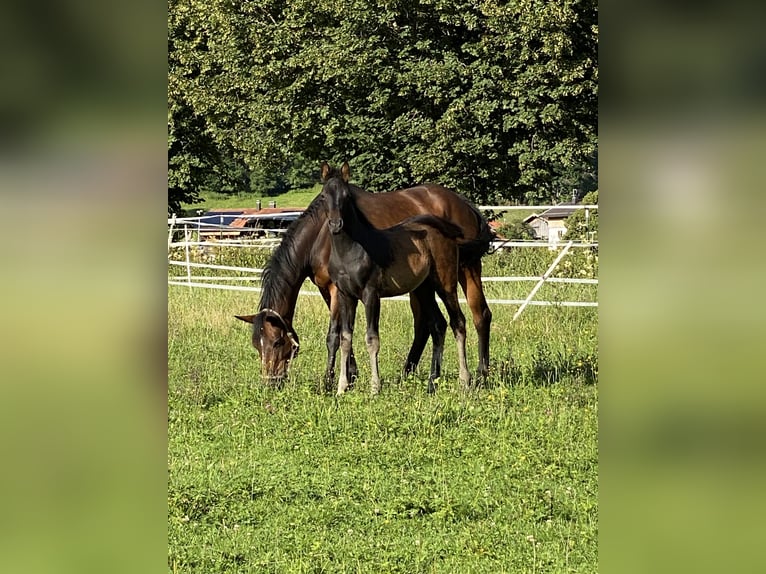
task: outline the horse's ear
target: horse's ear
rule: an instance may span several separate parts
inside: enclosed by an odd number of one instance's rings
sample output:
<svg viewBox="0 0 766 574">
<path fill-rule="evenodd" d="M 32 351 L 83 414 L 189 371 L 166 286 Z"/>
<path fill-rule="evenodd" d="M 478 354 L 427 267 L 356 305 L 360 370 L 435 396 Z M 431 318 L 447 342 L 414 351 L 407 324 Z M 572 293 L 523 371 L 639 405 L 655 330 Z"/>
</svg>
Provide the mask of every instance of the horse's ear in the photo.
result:
<svg viewBox="0 0 766 574">
<path fill-rule="evenodd" d="M 326 180 L 329 175 L 331 169 L 328 163 L 326 162 L 322 162 L 321 167 L 320 175 L 321 179 L 322 182 L 327 181 Z"/>
<path fill-rule="evenodd" d="M 345 161 L 342 166 L 341 168 L 341 172 L 342 178 L 347 184 L 350 178 L 350 169 L 349 165 L 347 161 Z"/>
<path fill-rule="evenodd" d="M 236 318 L 251 324 L 254 322 L 254 317 L 255 319 L 256 315 L 249 315 L 243 316 L 235 315 Z"/>
</svg>

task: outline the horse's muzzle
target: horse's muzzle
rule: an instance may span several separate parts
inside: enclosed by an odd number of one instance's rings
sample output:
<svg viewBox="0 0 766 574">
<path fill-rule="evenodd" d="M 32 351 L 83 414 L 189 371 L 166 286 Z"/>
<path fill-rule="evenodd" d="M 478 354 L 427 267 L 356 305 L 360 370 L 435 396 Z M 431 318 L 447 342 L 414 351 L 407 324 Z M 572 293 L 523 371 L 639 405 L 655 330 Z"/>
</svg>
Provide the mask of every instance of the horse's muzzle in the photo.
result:
<svg viewBox="0 0 766 574">
<path fill-rule="evenodd" d="M 343 219 L 329 219 L 328 222 L 329 227 L 332 234 L 338 234 L 343 227 Z"/>
</svg>

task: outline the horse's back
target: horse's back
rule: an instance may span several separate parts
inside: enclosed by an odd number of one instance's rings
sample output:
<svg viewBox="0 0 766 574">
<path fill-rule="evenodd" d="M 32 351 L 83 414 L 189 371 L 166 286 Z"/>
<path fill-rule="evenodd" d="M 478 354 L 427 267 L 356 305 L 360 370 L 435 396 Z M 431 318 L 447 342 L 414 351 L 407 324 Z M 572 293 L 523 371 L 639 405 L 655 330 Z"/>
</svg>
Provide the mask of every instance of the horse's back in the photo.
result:
<svg viewBox="0 0 766 574">
<path fill-rule="evenodd" d="M 470 264 L 477 260 L 488 250 L 493 236 L 488 224 L 477 208 L 466 199 L 448 188 L 437 184 L 427 183 L 410 188 L 375 194 L 355 188 L 354 193 L 356 204 L 371 224 L 378 228 L 390 227 L 414 216 L 423 215 L 435 216 L 456 226 L 462 232 L 462 238 L 468 241 L 478 242 L 482 248 L 466 251 L 461 248 L 461 261 L 465 264 Z"/>
<path fill-rule="evenodd" d="M 451 221 L 472 234 L 477 227 L 476 216 L 474 209 L 469 202 L 448 188 L 435 184 L 423 184 L 416 187 L 375 194 L 360 190 L 356 190 L 355 197 L 356 204 L 372 224 L 379 228 L 390 227 L 412 216 L 429 214 Z"/>
</svg>

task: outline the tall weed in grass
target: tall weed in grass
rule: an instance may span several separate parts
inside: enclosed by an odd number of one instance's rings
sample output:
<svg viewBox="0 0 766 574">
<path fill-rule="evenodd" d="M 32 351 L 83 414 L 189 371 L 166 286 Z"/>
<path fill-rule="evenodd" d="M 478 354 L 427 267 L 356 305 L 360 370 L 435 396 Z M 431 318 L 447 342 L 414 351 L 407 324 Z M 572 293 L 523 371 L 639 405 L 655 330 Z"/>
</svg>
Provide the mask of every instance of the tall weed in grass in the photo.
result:
<svg viewBox="0 0 766 574">
<path fill-rule="evenodd" d="M 486 386 L 468 395 L 459 390 L 455 344 L 448 335 L 443 376 L 435 395 L 425 393 L 430 343 L 419 373 L 405 379 L 399 374 L 413 335 L 407 302 L 384 301 L 381 319 L 381 372 L 385 385 L 379 398 L 369 396 L 369 367 L 363 342 L 363 313 L 359 318 L 354 341 L 361 372 L 356 389 L 340 398 L 315 394 L 325 368 L 325 335 L 328 313 L 319 297 L 299 297 L 295 326 L 303 342 L 284 389 L 261 386 L 257 356 L 249 343 L 248 329 L 232 315 L 254 310 L 258 299 L 251 294 L 169 287 L 169 405 L 168 496 L 169 570 L 180 572 L 591 572 L 597 570 L 597 317 L 592 309 L 530 308 L 513 324 L 510 320 L 516 307 L 493 306 L 492 371 Z M 475 366 L 476 334 L 469 328 L 469 357 Z"/>
</svg>

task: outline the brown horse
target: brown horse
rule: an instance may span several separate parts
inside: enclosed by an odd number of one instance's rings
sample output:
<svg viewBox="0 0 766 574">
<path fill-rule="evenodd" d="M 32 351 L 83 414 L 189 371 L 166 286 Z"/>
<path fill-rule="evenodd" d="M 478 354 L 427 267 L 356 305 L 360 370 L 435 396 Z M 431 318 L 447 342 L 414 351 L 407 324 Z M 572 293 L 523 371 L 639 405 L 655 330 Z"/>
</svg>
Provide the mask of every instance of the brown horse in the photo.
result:
<svg viewBox="0 0 766 574">
<path fill-rule="evenodd" d="M 310 278 L 318 287 L 332 314 L 335 303 L 336 288 L 330 279 L 327 267 L 331 248 L 323 197 L 321 193 L 289 228 L 267 265 L 262 278 L 262 291 L 258 313 L 236 317 L 253 325 L 252 342 L 260 355 L 264 374 L 268 379 L 277 381 L 284 377 L 299 348 L 299 338 L 292 325 L 298 293 L 305 279 Z M 489 340 L 491 316 L 481 284 L 481 257 L 488 249 L 493 236 L 487 222 L 472 204 L 447 188 L 434 184 L 425 184 L 416 187 L 374 195 L 350 184 L 355 194 L 357 207 L 374 226 L 381 228 L 389 227 L 417 214 L 431 214 L 454 223 L 461 229 L 466 240 L 479 240 L 483 249 L 459 249 L 459 281 L 467 299 L 478 335 L 479 364 L 477 372 L 480 377 L 486 376 L 489 366 Z M 447 323 L 436 305 L 433 292 L 423 286 L 411 294 L 410 299 L 414 322 L 414 339 L 405 364 L 404 373 L 413 372 L 420 359 L 429 335 L 443 338 Z M 339 342 L 338 328 L 331 323 L 327 334 L 328 362 L 325 377 L 326 388 L 334 379 L 334 364 Z M 355 369 L 352 352 L 351 371 L 352 381 Z"/>
<path fill-rule="evenodd" d="M 338 289 L 338 304 L 331 321 L 338 322 L 341 340 L 341 370 L 337 393 L 343 394 L 349 387 L 350 354 L 357 304 L 361 299 L 365 308 L 367 323 L 366 342 L 371 364 L 372 379 L 371 388 L 373 395 L 381 391 L 381 383 L 378 366 L 380 299 L 413 292 L 426 283 L 430 292 L 436 291 L 445 304 L 457 342 L 461 382 L 466 390 L 470 385 L 470 375 L 467 367 L 465 347 L 466 338 L 465 319 L 458 300 L 458 239 L 464 237 L 461 229 L 452 223 L 430 215 L 422 215 L 409 218 L 397 225 L 383 229 L 376 229 L 357 208 L 355 194 L 349 185 L 349 166 L 345 162 L 339 172 L 325 163 L 322 168 L 323 191 L 331 234 L 331 254 L 328 267 L 331 279 Z M 432 365 L 436 367 L 429 381 L 429 392 L 435 391 L 434 380 L 439 376 L 443 351 L 443 337 L 441 342 L 434 341 Z"/>
</svg>

